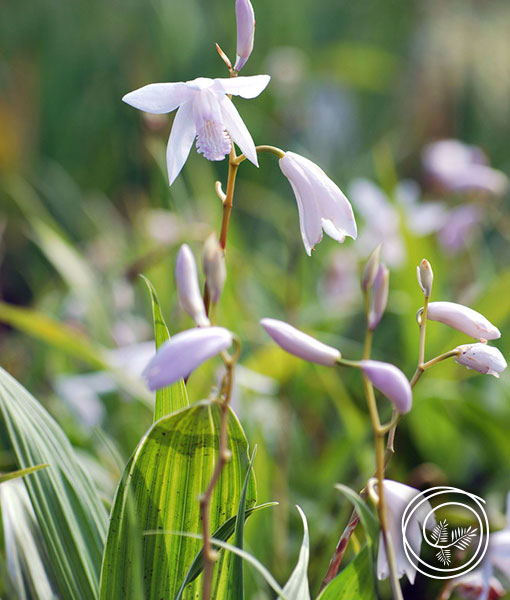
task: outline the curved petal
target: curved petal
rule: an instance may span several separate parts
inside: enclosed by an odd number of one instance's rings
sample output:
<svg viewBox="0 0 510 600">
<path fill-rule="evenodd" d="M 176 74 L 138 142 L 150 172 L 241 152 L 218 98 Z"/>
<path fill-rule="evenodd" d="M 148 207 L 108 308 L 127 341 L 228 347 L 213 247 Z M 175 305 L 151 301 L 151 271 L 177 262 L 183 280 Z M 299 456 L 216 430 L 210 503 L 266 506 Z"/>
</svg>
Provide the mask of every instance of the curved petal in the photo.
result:
<svg viewBox="0 0 510 600">
<path fill-rule="evenodd" d="M 160 83 L 150 84 L 136 90 L 125 95 L 122 100 L 128 104 L 140 110 L 151 113 L 160 114 L 167 113 L 173 111 L 183 103 L 190 99 L 193 94 L 193 90 L 189 89 L 185 83 L 181 82 L 177 83 Z"/>
<path fill-rule="evenodd" d="M 257 97 L 267 86 L 270 80 L 270 75 L 257 75 L 255 76 L 240 76 L 228 79 L 226 78 L 219 78 L 215 79 L 215 91 L 221 91 L 226 94 L 237 95 L 249 99 Z"/>
<path fill-rule="evenodd" d="M 219 101 L 221 111 L 225 128 L 232 138 L 235 143 L 237 144 L 248 160 L 258 167 L 257 155 L 254 142 L 246 126 L 242 120 L 237 110 L 232 102 L 227 96 L 223 96 Z"/>
<path fill-rule="evenodd" d="M 180 107 L 176 114 L 168 142 L 166 156 L 169 182 L 171 186 L 175 179 L 180 172 L 188 156 L 196 134 L 196 130 L 193 118 L 191 102 L 187 102 Z"/>
</svg>

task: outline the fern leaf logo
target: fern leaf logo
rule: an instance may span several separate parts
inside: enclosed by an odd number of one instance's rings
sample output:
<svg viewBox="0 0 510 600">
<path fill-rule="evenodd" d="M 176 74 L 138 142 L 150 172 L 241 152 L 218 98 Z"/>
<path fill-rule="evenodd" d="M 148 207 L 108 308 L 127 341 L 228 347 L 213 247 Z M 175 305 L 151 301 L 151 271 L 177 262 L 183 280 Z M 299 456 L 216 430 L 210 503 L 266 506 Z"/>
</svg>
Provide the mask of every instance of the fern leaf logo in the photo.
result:
<svg viewBox="0 0 510 600">
<path fill-rule="evenodd" d="M 432 539 L 437 543 L 443 544 L 448 543 L 448 525 L 446 520 L 440 522 L 434 529 L 431 534 Z"/>
<path fill-rule="evenodd" d="M 436 555 L 437 558 L 443 565 L 448 566 L 451 564 L 451 550 L 447 548 L 442 548 Z"/>
<path fill-rule="evenodd" d="M 468 527 L 459 527 L 451 532 L 451 539 L 454 546 L 460 550 L 464 550 L 468 548 L 471 544 L 476 534 L 477 530 L 476 528 Z"/>
</svg>

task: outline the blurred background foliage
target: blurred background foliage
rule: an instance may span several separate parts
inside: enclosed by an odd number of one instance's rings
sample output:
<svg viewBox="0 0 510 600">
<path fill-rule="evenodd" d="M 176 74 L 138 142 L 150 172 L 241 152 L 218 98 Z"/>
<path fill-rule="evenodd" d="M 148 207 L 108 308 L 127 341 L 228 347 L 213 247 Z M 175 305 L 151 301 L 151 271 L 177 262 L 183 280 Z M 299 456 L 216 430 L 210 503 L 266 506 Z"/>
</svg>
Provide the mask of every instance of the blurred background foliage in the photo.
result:
<svg viewBox="0 0 510 600">
<path fill-rule="evenodd" d="M 503 331 L 496 345 L 509 357 L 508 300 L 510 293 L 508 197 L 443 194 L 427 185 L 420 154 L 426 144 L 439 138 L 456 138 L 483 148 L 495 168 L 509 172 L 510 5 L 503 0 L 358 1 L 300 0 L 254 0 L 257 23 L 255 49 L 242 75 L 266 72 L 273 76 L 268 90 L 257 100 L 236 103 L 256 143 L 268 143 L 304 154 L 320 164 L 351 197 L 366 244 L 324 240 L 309 259 L 302 246 L 294 197 L 272 156 L 261 155 L 259 171 L 246 162 L 240 170 L 228 246 L 228 280 L 216 320 L 240 334 L 244 346 L 234 403 L 251 443 L 259 446 L 255 467 L 260 501 L 279 500 L 280 507 L 253 517 L 247 528 L 247 546 L 282 582 L 293 569 L 302 531 L 293 504 L 302 506 L 311 524 L 311 587 L 316 591 L 351 508 L 333 487 L 338 482 L 360 489 L 373 470 L 372 438 L 358 373 L 312 366 L 284 354 L 270 343 L 257 322 L 264 316 L 283 318 L 341 349 L 345 357 L 360 357 L 364 326 L 357 280 L 360 266 L 381 235 L 393 249 L 389 308 L 375 336 L 374 357 L 396 363 L 411 377 L 417 358 L 418 330 L 414 315 L 422 303 L 414 268 L 425 255 L 436 272 L 433 299 L 463 302 L 482 312 Z M 214 0 L 78 0 L 31 3 L 8 0 L 0 5 L 0 348 L 1 364 L 43 402 L 69 435 L 109 503 L 122 467 L 151 421 L 150 398 L 136 376 L 152 352 L 150 299 L 138 273 L 146 274 L 156 287 L 172 333 L 192 325 L 177 305 L 172 269 L 177 249 L 186 240 L 200 256 L 203 239 L 220 224 L 221 208 L 213 182 L 226 176 L 226 163 L 208 163 L 194 151 L 172 189 L 167 186 L 164 151 L 173 116 L 145 116 L 119 101 L 125 93 L 150 82 L 228 76 L 213 46 L 217 41 L 233 59 L 235 44 L 234 2 Z M 494 528 L 502 527 L 504 498 L 509 488 L 510 425 L 509 374 L 497 381 L 446 362 L 425 375 L 414 393 L 414 408 L 399 429 L 389 476 L 418 487 L 447 482 L 485 497 Z M 445 212 L 466 203 L 477 207 L 479 217 L 454 248 L 444 247 L 434 230 L 419 232 L 399 198 L 400 181 L 411 179 L 419 207 L 440 205 Z M 361 177 L 371 180 L 387 195 L 392 223 L 388 234 L 369 229 L 384 213 L 361 217 L 352 181 Z M 444 326 L 431 322 L 427 343 L 428 358 L 468 340 Z M 190 399 L 205 398 L 217 377 L 218 361 L 209 362 L 189 379 Z M 416 585 L 405 589 L 406 598 L 435 598 L 439 583 L 418 577 Z M 250 573 L 251 598 L 265 598 L 262 582 Z M 0 470 L 10 469 L 14 458 L 5 452 L 0 454 Z"/>
</svg>

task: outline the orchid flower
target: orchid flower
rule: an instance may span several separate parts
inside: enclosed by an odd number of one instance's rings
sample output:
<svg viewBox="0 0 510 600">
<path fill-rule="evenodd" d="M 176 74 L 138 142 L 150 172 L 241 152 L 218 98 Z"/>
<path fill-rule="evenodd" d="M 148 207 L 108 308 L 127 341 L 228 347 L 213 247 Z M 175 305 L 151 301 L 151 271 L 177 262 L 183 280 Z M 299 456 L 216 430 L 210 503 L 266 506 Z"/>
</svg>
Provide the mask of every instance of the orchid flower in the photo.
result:
<svg viewBox="0 0 510 600">
<path fill-rule="evenodd" d="M 402 371 L 392 364 L 373 360 L 362 360 L 360 364 L 363 372 L 374 386 L 380 391 L 389 399 L 400 414 L 404 414 L 410 411 L 412 404 L 412 391 L 408 380 Z"/>
<path fill-rule="evenodd" d="M 213 305 L 217 303 L 221 294 L 226 278 L 226 269 L 224 252 L 219 244 L 215 233 L 211 233 L 205 241 L 203 253 L 203 268 L 206 278 L 206 285 Z"/>
<path fill-rule="evenodd" d="M 250 0 L 236 0 L 236 7 L 235 5 L 237 28 L 237 38 L 236 61 L 233 69 L 239 72 L 250 56 L 253 49 L 254 42 L 255 20 L 254 11 L 252 6 Z"/>
<path fill-rule="evenodd" d="M 344 241 L 346 236 L 356 239 L 357 229 L 351 205 L 345 196 L 334 182 L 313 162 L 293 152 L 286 152 L 279 162 L 281 170 L 288 179 L 293 189 L 298 206 L 301 233 L 306 252 L 310 257 L 313 247 L 322 240 L 323 231 L 328 235 L 340 243 Z"/>
<path fill-rule="evenodd" d="M 492 340 L 501 337 L 500 330 L 490 322 L 482 315 L 476 311 L 463 305 L 444 301 L 433 302 L 428 305 L 428 310 L 427 319 L 434 321 L 438 321 L 458 330 L 474 338 L 481 340 Z"/>
<path fill-rule="evenodd" d="M 372 299 L 368 319 L 368 327 L 373 332 L 378 325 L 385 311 L 387 303 L 389 288 L 389 271 L 385 264 L 380 264 L 380 265 L 373 283 Z"/>
<path fill-rule="evenodd" d="M 484 600 L 497 600 L 505 595 L 505 591 L 499 580 L 491 576 L 486 585 L 485 584 L 483 570 L 477 569 L 453 580 L 448 591 L 450 594 L 453 590 L 457 595 L 466 600 L 478 600 L 480 597 Z M 484 584 L 488 587 L 487 591 L 481 596 L 482 592 L 484 588 Z"/>
<path fill-rule="evenodd" d="M 219 78 L 215 79 L 201 78 L 186 82 L 149 84 L 125 95 L 123 101 L 136 108 L 146 112 L 159 114 L 171 112 L 178 108 L 174 121 L 167 148 L 167 167 L 170 186 L 179 174 L 188 156 L 195 138 L 197 150 L 207 159 L 213 161 L 220 161 L 230 152 L 233 140 L 252 163 L 258 166 L 256 150 L 252 137 L 228 95 L 238 95 L 244 98 L 256 98 L 266 87 L 271 79 L 267 74 L 247 77 L 238 77 L 227 79 Z"/>
<path fill-rule="evenodd" d="M 395 553 L 397 573 L 400 579 L 405 573 L 409 581 L 413 585 L 416 575 L 416 567 L 410 563 L 406 555 L 403 544 L 402 527 L 402 516 L 407 506 L 420 492 L 416 489 L 395 481 L 386 479 L 383 481 L 385 500 L 387 511 L 388 531 Z M 424 501 L 410 519 L 407 526 L 406 539 L 416 555 L 420 554 L 422 538 L 422 527 L 425 523 L 427 529 L 433 529 L 436 524 L 429 501 Z M 389 577 L 389 569 L 384 542 L 381 533 L 377 562 L 377 577 L 381 580 Z"/>
<path fill-rule="evenodd" d="M 484 374 L 488 374 L 498 378 L 500 373 L 506 369 L 507 365 L 506 361 L 501 352 L 496 348 L 483 343 L 476 343 L 474 344 L 465 344 L 457 347 L 459 354 L 455 357 L 455 361 L 459 364 Z"/>
<path fill-rule="evenodd" d="M 191 250 L 187 244 L 183 244 L 180 249 L 177 257 L 176 264 L 175 273 L 180 303 L 182 307 L 194 321 L 197 326 L 205 327 L 211 324 L 206 314 L 203 300 L 200 292 L 197 269 L 194 257 Z"/>
<path fill-rule="evenodd" d="M 287 352 L 307 361 L 327 366 L 333 366 L 341 357 L 340 351 L 319 341 L 299 330 L 287 323 L 279 320 L 269 318 L 265 318 L 260 321 L 266 331 L 277 344 Z"/>
<path fill-rule="evenodd" d="M 145 368 L 143 375 L 147 381 L 149 389 L 156 390 L 170 385 L 183 377 L 187 377 L 191 372 L 206 360 L 225 350 L 233 343 L 233 333 L 221 327 L 207 327 L 187 330 L 179 333 L 164 343 L 158 350 L 156 354 Z"/>
</svg>

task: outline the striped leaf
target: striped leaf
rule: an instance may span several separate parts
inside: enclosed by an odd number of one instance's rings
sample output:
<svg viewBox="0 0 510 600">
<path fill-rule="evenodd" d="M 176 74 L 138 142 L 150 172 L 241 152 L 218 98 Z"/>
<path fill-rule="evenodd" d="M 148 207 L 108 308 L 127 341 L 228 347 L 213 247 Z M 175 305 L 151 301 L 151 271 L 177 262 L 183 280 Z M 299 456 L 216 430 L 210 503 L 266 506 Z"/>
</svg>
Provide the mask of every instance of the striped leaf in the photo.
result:
<svg viewBox="0 0 510 600">
<path fill-rule="evenodd" d="M 178 531 L 201 534 L 199 499 L 210 479 L 218 456 L 219 439 L 220 405 L 213 401 L 203 401 L 164 417 L 154 423 L 139 444 L 125 471 L 114 501 L 102 569 L 100 592 L 100 599 L 122 598 L 126 600 L 139 600 L 143 597 L 147 600 L 174 599 L 202 544 L 197 538 L 168 535 L 141 535 L 146 531 Z M 248 465 L 247 442 L 243 431 L 235 415 L 230 411 L 228 422 L 228 444 L 233 456 L 224 468 L 211 498 L 211 530 L 215 530 L 236 514 Z M 231 555 L 222 553 L 216 564 L 214 576 L 213 597 L 222 598 L 225 594 Z M 185 588 L 182 595 L 183 600 L 200 597 L 201 575 Z M 247 491 L 246 507 L 251 508 L 255 502 L 255 482 L 252 474 Z M 129 524 L 129 498 L 138 530 Z M 137 582 L 140 576 L 143 583 L 143 596 L 139 591 Z M 141 548 L 141 564 L 137 564 L 136 551 Z"/>
<path fill-rule="evenodd" d="M 5 424 L 10 444 L 17 460 L 19 468 L 26 469 L 39 464 L 50 465 L 32 474 L 24 480 L 62 597 L 74 600 L 92 600 L 98 596 L 99 575 L 107 524 L 107 514 L 90 479 L 82 469 L 66 436 L 57 424 L 45 410 L 21 385 L 2 369 L 0 369 L 0 414 Z"/>
</svg>

